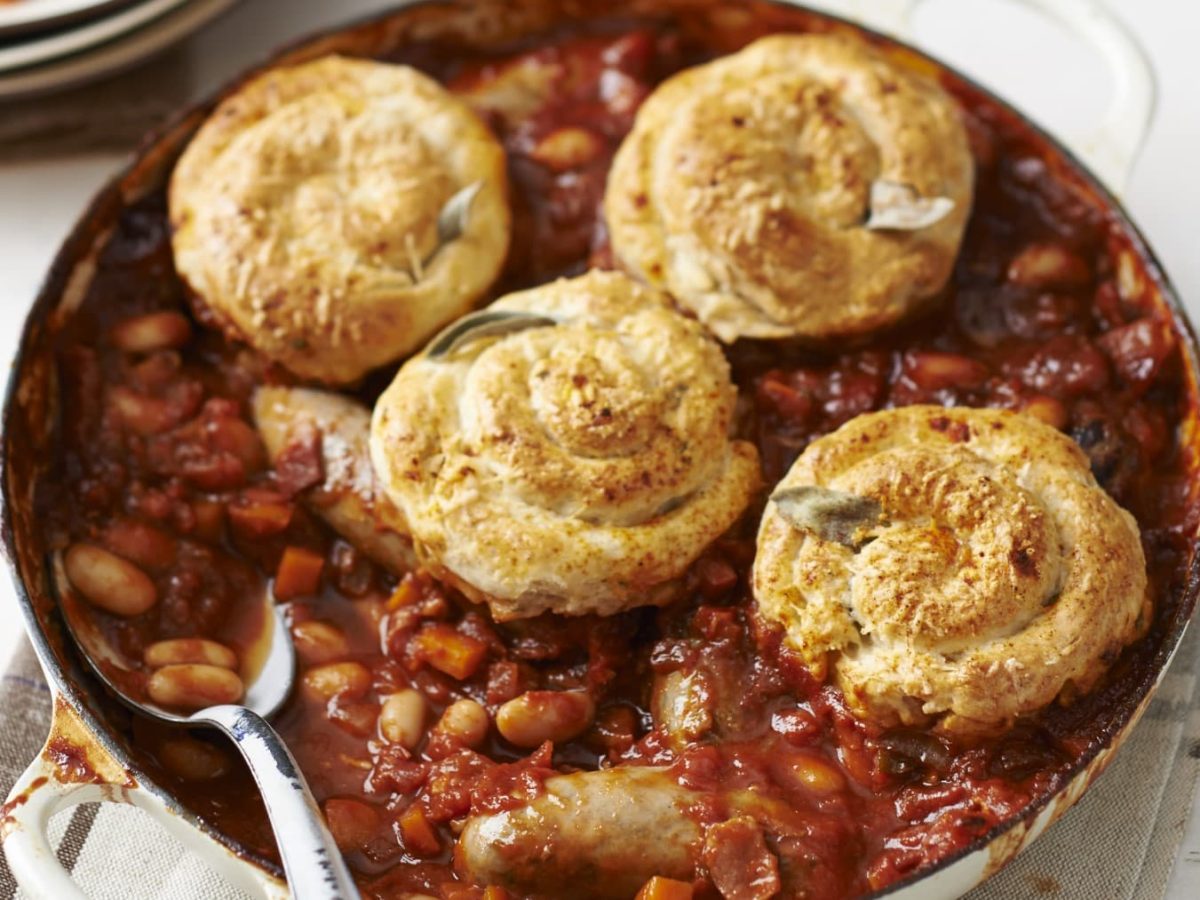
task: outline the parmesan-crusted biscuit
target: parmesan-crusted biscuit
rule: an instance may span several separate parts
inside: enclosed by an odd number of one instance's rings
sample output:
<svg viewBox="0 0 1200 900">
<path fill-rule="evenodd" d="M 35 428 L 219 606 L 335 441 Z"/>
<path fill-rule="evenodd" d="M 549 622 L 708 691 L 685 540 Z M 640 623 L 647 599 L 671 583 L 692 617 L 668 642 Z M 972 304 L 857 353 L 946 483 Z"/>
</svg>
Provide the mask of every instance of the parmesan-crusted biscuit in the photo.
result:
<svg viewBox="0 0 1200 900">
<path fill-rule="evenodd" d="M 433 80 L 408 67 L 333 56 L 259 75 L 220 104 L 192 140 L 172 174 L 169 197 L 176 267 L 206 312 L 231 334 L 303 378 L 330 383 L 351 383 L 376 367 L 411 353 L 442 325 L 467 311 L 492 283 L 504 264 L 510 235 L 505 156 L 498 141 L 470 109 Z"/>
<path fill-rule="evenodd" d="M 1136 634 L 1148 611 L 1146 568 L 1136 522 L 1093 479 L 1086 456 L 1073 441 L 1038 420 L 1006 411 L 916 406 L 863 415 L 808 446 L 773 494 L 760 527 L 752 585 L 763 615 L 784 625 L 786 640 L 818 678 L 831 669 L 855 712 L 884 725 L 923 723 L 935 716 L 940 731 L 966 733 L 996 732 L 1061 695 L 1087 691 Z"/>
<path fill-rule="evenodd" d="M 942 289 L 952 271 L 973 196 L 973 163 L 958 107 L 935 83 L 895 66 L 861 41 L 833 36 L 793 35 L 765 37 L 738 53 L 683 72 L 666 81 L 645 101 L 610 170 L 605 208 L 613 248 L 622 265 L 650 283 L 667 289 L 725 342 L 739 338 L 825 337 L 861 334 L 893 323 Z"/>
<path fill-rule="evenodd" d="M 370 454 L 385 490 L 405 515 L 419 556 L 435 573 L 489 604 L 497 618 L 522 618 L 549 610 L 564 614 L 613 613 L 628 607 L 664 601 L 688 565 L 741 514 L 759 483 L 758 455 L 750 444 L 730 439 L 736 396 L 722 352 L 697 323 L 674 312 L 664 296 L 617 273 L 594 272 L 504 297 L 462 325 L 407 363 L 377 402 L 372 423 Z"/>
</svg>

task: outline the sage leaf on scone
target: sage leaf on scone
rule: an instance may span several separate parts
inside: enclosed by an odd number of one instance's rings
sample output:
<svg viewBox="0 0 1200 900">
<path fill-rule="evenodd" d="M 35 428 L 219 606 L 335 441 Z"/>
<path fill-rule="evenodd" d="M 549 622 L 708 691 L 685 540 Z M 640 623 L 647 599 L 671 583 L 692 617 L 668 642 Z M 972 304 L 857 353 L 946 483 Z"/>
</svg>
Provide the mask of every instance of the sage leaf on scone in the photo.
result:
<svg viewBox="0 0 1200 900">
<path fill-rule="evenodd" d="M 439 244 L 434 253 L 444 245 L 459 238 L 466 232 L 471 206 L 483 185 L 483 181 L 475 181 L 458 191 L 447 200 L 437 219 L 437 232 Z"/>
<path fill-rule="evenodd" d="M 432 339 L 427 350 L 428 359 L 437 359 L 447 356 L 467 343 L 487 337 L 496 337 L 532 328 L 558 325 L 558 320 L 548 316 L 530 313 L 493 310 L 484 310 L 466 316 L 449 326 Z"/>
<path fill-rule="evenodd" d="M 822 340 L 871 333 L 919 311 L 938 296 L 951 276 L 972 202 L 975 164 L 957 102 L 933 80 L 901 69 L 866 44 L 835 35 L 781 34 L 761 38 L 738 52 L 677 73 L 660 84 L 638 109 L 634 124 L 615 155 L 606 183 L 605 220 L 615 261 L 642 280 L 664 289 L 725 344 L 741 338 Z"/>
<path fill-rule="evenodd" d="M 757 451 L 731 434 L 738 397 L 724 353 L 696 321 L 676 312 L 669 297 L 619 272 L 594 270 L 504 296 L 426 352 L 408 361 L 375 403 L 370 444 L 372 467 L 429 564 L 470 599 L 487 604 L 497 621 L 528 618 L 545 613 L 610 615 L 636 607 L 667 604 L 685 588 L 687 568 L 740 517 L 761 483 Z M 467 347 L 461 342 L 496 329 L 510 332 Z"/>
<path fill-rule="evenodd" d="M 798 529 L 810 532 L 825 540 L 835 542 L 854 550 L 861 548 L 868 540 L 864 532 L 870 526 L 878 523 L 882 515 L 882 507 L 872 499 L 817 486 L 799 486 L 778 491 L 770 497 L 784 518 Z"/>
<path fill-rule="evenodd" d="M 915 231 L 931 226 L 944 218 L 954 209 L 954 201 L 946 197 L 920 197 L 912 186 L 880 179 L 872 183 L 870 199 L 870 214 L 865 226 L 869 230 Z"/>
<path fill-rule="evenodd" d="M 306 382 L 353 386 L 372 370 L 411 356 L 442 328 L 476 307 L 500 273 L 509 249 L 511 221 L 505 147 L 471 107 L 436 80 L 410 67 L 333 55 L 292 66 L 273 68 L 240 85 L 199 129 L 175 165 L 168 192 L 174 262 L 192 297 L 256 352 Z"/>
</svg>

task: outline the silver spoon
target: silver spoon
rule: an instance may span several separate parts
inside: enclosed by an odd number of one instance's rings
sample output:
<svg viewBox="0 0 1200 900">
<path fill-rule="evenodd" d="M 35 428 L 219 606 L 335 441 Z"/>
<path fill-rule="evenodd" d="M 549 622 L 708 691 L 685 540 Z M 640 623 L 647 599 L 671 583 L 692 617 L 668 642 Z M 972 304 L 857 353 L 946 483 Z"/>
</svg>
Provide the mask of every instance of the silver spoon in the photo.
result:
<svg viewBox="0 0 1200 900">
<path fill-rule="evenodd" d="M 280 709 L 292 690 L 295 670 L 295 654 L 289 630 L 269 591 L 265 597 L 264 621 L 270 623 L 263 662 L 247 685 L 241 705 L 216 705 L 184 716 L 129 696 L 109 674 L 112 669 L 130 671 L 129 664 L 93 622 L 66 575 L 61 552 L 54 556 L 52 571 L 67 628 L 93 671 L 125 705 L 149 717 L 177 725 L 217 727 L 231 738 L 248 765 L 262 795 L 279 850 L 291 894 L 298 900 L 359 900 L 360 895 L 315 800 L 291 753 L 267 719 Z"/>
</svg>

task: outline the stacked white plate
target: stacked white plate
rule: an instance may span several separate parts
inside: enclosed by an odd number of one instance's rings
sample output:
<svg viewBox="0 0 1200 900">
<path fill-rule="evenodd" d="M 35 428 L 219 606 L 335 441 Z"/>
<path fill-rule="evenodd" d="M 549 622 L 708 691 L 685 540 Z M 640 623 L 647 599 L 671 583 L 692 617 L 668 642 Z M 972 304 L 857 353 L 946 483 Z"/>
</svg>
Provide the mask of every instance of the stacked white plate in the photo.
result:
<svg viewBox="0 0 1200 900">
<path fill-rule="evenodd" d="M 161 50 L 209 21 L 237 0 L 0 0 L 0 99 L 37 94 L 85 82 L 128 67 Z"/>
</svg>

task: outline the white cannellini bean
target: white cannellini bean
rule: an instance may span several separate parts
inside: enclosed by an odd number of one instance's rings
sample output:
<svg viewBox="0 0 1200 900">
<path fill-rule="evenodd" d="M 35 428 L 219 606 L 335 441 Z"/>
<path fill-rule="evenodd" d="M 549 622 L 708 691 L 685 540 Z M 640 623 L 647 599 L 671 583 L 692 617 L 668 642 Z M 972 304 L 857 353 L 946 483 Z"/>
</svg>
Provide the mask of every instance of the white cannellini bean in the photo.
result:
<svg viewBox="0 0 1200 900">
<path fill-rule="evenodd" d="M 166 311 L 146 314 L 127 319 L 117 324 L 110 333 L 110 339 L 117 348 L 125 352 L 144 353 L 167 349 L 177 349 L 187 344 L 191 336 L 191 325 L 187 318 L 179 312 Z"/>
<path fill-rule="evenodd" d="M 309 620 L 295 624 L 292 628 L 293 640 L 297 654 L 303 663 L 313 665 L 333 662 L 349 653 L 349 645 L 345 634 L 338 628 L 330 623 L 318 620 Z"/>
<path fill-rule="evenodd" d="M 229 770 L 229 760 L 220 750 L 208 744 L 190 737 L 182 736 L 167 740 L 160 747 L 157 753 L 157 757 L 164 767 L 177 776 L 190 781 L 208 780 L 219 777 Z"/>
<path fill-rule="evenodd" d="M 482 744 L 490 727 L 490 719 L 487 709 L 475 700 L 467 698 L 455 701 L 445 709 L 434 729 L 456 740 L 464 746 L 473 749 Z"/>
<path fill-rule="evenodd" d="M 243 683 L 237 674 L 224 667 L 199 664 L 167 665 L 154 672 L 147 685 L 147 693 L 154 702 L 164 707 L 192 711 L 215 705 L 234 703 L 242 698 L 244 691 Z"/>
<path fill-rule="evenodd" d="M 594 133 L 585 129 L 573 126 L 566 126 L 557 129 L 541 139 L 531 153 L 533 159 L 555 172 L 563 172 L 582 167 L 595 160 L 602 148 L 601 139 Z"/>
<path fill-rule="evenodd" d="M 1073 288 L 1086 285 L 1091 277 L 1090 267 L 1084 259 L 1060 244 L 1052 243 L 1037 243 L 1026 246 L 1011 262 L 1006 276 L 1013 283 L 1033 289 Z"/>
<path fill-rule="evenodd" d="M 86 543 L 71 545 L 64 557 L 64 565 L 69 581 L 89 602 L 112 614 L 127 617 L 136 616 L 152 608 L 157 601 L 157 591 L 151 579 L 136 565 L 102 548 Z"/>
<path fill-rule="evenodd" d="M 409 749 L 415 748 L 422 738 L 426 713 L 426 704 L 424 698 L 417 690 L 406 689 L 390 695 L 383 702 L 379 719 L 380 731 L 385 739 L 392 743 L 399 744 Z"/>
<path fill-rule="evenodd" d="M 557 743 L 565 742 L 579 735 L 590 725 L 594 717 L 595 708 L 592 699 L 585 693 L 578 691 L 529 691 L 503 704 L 496 713 L 496 727 L 505 739 L 519 747 L 534 748 L 548 740 Z"/>
<path fill-rule="evenodd" d="M 158 669 L 169 665 L 200 664 L 220 667 L 235 671 L 238 667 L 238 657 L 232 649 L 215 641 L 201 638 L 180 638 L 155 642 L 145 649 L 143 657 L 144 661 L 149 668 Z"/>
<path fill-rule="evenodd" d="M 328 700 L 336 696 L 342 695 L 353 698 L 362 697 L 371 687 L 371 673 L 362 663 L 352 662 L 339 662 L 321 665 L 310 669 L 303 675 L 303 682 L 308 691 L 320 699 Z"/>
</svg>

